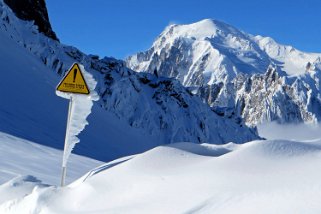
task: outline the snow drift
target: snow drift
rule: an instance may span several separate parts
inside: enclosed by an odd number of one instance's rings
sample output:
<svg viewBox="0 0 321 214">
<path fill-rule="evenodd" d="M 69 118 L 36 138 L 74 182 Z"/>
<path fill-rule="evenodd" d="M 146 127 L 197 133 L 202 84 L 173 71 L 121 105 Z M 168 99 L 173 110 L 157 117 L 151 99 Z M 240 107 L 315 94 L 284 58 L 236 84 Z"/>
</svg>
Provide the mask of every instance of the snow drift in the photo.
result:
<svg viewBox="0 0 321 214">
<path fill-rule="evenodd" d="M 4 202 L 0 207 L 2 213 L 36 212 L 53 213 L 72 213 L 76 212 L 95 213 L 249 213 L 307 213 L 318 213 L 321 208 L 319 201 L 321 186 L 319 180 L 321 173 L 316 169 L 321 163 L 321 151 L 320 142 L 308 143 L 274 140 L 276 141 L 255 141 L 241 145 L 229 144 L 220 146 L 203 144 L 199 145 L 184 143 L 158 147 L 139 155 L 120 161 L 115 161 L 112 167 L 107 167 L 103 170 L 94 169 L 86 179 L 81 179 L 64 188 L 44 187 L 35 182 L 36 187 L 26 195 Z M 28 186 L 30 186 L 29 182 L 21 182 Z"/>
</svg>

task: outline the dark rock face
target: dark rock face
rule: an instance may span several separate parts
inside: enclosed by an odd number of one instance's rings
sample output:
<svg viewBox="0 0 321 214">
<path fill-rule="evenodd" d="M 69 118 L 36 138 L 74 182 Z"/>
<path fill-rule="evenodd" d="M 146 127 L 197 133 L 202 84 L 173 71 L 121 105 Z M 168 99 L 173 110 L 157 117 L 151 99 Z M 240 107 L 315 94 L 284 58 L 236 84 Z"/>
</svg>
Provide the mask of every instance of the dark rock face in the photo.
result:
<svg viewBox="0 0 321 214">
<path fill-rule="evenodd" d="M 39 31 L 43 33 L 47 36 L 55 40 L 59 41 L 55 33 L 52 29 L 50 24 L 47 10 L 45 0 L 4 0 L 5 3 L 11 8 L 18 18 L 29 21 L 34 20 L 36 25 L 38 26 Z"/>
</svg>

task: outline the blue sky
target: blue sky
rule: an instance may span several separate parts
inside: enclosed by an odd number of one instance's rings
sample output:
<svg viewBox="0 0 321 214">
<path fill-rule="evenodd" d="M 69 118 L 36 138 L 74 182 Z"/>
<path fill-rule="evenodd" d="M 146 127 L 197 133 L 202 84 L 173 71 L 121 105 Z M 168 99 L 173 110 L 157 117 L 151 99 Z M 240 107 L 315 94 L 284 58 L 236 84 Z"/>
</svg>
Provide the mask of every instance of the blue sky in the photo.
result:
<svg viewBox="0 0 321 214">
<path fill-rule="evenodd" d="M 162 0 L 156 1 L 146 0 L 46 0 L 50 19 L 54 30 L 63 43 L 75 46 L 87 54 L 97 54 L 101 56 L 111 56 L 122 59 L 134 53 L 145 50 L 151 46 L 153 41 L 163 30 L 166 26 L 172 23 L 185 24 L 195 22 L 207 18 L 217 19 L 230 24 L 248 33 L 272 37 L 279 43 L 292 45 L 301 50 L 309 52 L 321 52 L 321 0 L 272 0 L 268 1 L 258 0 L 197 0 L 193 1 L 185 0 Z"/>
</svg>

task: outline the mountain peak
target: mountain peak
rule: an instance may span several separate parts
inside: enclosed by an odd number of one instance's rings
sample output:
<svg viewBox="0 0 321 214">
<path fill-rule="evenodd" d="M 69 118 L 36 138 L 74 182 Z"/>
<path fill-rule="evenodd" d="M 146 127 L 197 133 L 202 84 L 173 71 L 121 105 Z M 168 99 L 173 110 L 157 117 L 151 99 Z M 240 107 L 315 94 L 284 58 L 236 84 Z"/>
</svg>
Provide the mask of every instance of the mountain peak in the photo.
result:
<svg viewBox="0 0 321 214">
<path fill-rule="evenodd" d="M 190 87 L 206 102 L 212 106 L 215 112 L 229 116 L 233 113 L 243 118 L 247 124 L 254 125 L 264 121 L 295 122 L 314 122 L 321 119 L 320 114 L 313 109 L 320 109 L 321 101 L 317 97 L 320 92 L 319 72 L 321 55 L 317 53 L 304 53 L 291 46 L 278 44 L 274 39 L 267 37 L 250 35 L 226 23 L 210 19 L 206 19 L 195 23 L 184 25 L 173 25 L 168 27 L 156 40 L 150 49 L 127 58 L 127 65 L 134 70 L 147 72 L 151 72 L 156 69 L 159 75 L 178 79 L 185 86 Z"/>
<path fill-rule="evenodd" d="M 166 28 L 160 36 L 155 41 L 150 49 L 145 52 L 141 52 L 127 59 L 127 65 L 134 70 L 150 72 L 156 68 L 160 75 L 174 77 L 181 81 L 186 86 L 198 86 L 208 84 L 215 82 L 224 82 L 233 78 L 239 73 L 251 74 L 252 73 L 264 73 L 267 67 L 272 63 L 270 59 L 251 38 L 251 36 L 226 23 L 211 19 L 205 19 L 195 23 L 182 25 L 172 25 Z"/>
<path fill-rule="evenodd" d="M 231 26 L 223 22 L 217 20 L 211 19 L 206 19 L 190 24 L 175 24 L 171 25 L 164 31 L 162 35 L 169 33 L 171 35 L 169 36 L 180 37 L 191 38 L 195 39 L 200 40 L 207 38 L 215 37 L 217 35 L 221 32 L 232 33 L 239 33 L 239 31 Z"/>
</svg>

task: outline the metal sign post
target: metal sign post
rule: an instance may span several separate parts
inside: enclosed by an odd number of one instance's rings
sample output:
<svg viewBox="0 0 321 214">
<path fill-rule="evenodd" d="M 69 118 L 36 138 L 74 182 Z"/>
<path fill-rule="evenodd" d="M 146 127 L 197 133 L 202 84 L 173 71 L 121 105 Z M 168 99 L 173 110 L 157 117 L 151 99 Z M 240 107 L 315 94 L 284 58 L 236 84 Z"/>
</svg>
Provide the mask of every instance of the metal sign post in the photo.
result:
<svg viewBox="0 0 321 214">
<path fill-rule="evenodd" d="M 72 96 L 70 98 L 68 112 L 67 122 L 65 138 L 64 146 L 64 150 L 62 164 L 62 173 L 61 182 L 61 186 L 63 186 L 65 185 L 66 171 L 66 166 L 67 168 L 66 164 L 68 163 L 64 163 L 64 159 L 66 151 L 66 147 L 68 143 L 69 131 L 70 122 L 72 106 L 73 103 Z"/>
<path fill-rule="evenodd" d="M 90 94 L 90 91 L 83 75 L 80 66 L 76 63 L 74 63 L 66 74 L 58 85 L 56 89 L 58 91 L 65 93 L 70 93 L 88 95 Z M 69 105 L 67 122 L 65 138 L 64 147 L 62 166 L 61 186 L 65 186 L 65 182 L 67 167 L 67 160 L 65 160 L 65 158 L 69 143 L 69 131 L 70 127 L 73 102 L 73 98 L 71 94 L 70 94 L 70 98 Z"/>
</svg>

